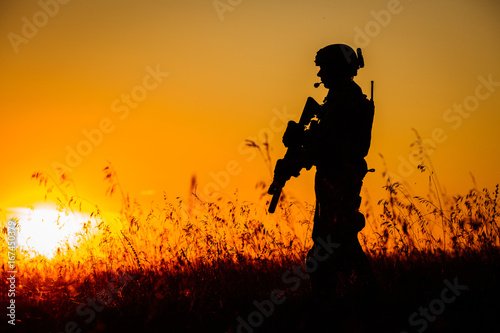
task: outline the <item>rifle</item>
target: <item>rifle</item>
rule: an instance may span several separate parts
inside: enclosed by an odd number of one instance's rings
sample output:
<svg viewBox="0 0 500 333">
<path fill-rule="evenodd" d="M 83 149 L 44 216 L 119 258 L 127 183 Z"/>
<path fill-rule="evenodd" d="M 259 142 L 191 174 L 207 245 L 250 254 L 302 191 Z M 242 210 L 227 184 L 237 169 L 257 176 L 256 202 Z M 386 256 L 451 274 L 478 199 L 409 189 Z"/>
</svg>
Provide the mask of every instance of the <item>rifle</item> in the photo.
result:
<svg viewBox="0 0 500 333">
<path fill-rule="evenodd" d="M 268 209 L 269 213 L 274 213 L 277 205 L 279 201 L 282 189 L 287 181 L 293 176 L 298 177 L 302 168 L 306 168 L 308 170 L 312 167 L 312 163 L 303 158 L 307 152 L 305 147 L 307 126 L 313 126 L 312 119 L 321 113 L 321 107 L 312 97 L 308 97 L 304 108 L 298 123 L 294 121 L 289 121 L 282 140 L 287 150 L 283 158 L 278 160 L 275 165 L 273 182 L 268 189 L 268 194 L 274 195 L 273 196 Z"/>
</svg>

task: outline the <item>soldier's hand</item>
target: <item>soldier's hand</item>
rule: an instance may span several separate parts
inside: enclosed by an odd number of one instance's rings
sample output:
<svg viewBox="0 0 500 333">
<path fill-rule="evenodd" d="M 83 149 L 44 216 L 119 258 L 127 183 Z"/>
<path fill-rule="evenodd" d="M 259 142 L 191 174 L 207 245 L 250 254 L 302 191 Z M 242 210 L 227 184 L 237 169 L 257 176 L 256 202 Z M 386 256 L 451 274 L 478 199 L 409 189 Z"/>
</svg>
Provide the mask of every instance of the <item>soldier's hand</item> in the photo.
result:
<svg viewBox="0 0 500 333">
<path fill-rule="evenodd" d="M 287 147 L 300 146 L 302 139 L 301 140 L 304 130 L 303 126 L 300 125 L 294 121 L 289 121 L 287 125 L 287 127 L 283 136 L 282 141 L 285 147 Z"/>
</svg>

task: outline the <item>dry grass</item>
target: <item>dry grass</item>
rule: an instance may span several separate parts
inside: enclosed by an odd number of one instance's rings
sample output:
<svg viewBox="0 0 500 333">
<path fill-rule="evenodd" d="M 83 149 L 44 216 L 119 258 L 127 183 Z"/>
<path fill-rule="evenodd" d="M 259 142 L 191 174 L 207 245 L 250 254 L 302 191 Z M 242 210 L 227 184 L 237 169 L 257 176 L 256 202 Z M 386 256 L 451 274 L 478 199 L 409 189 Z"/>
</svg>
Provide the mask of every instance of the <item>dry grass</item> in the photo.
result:
<svg viewBox="0 0 500 333">
<path fill-rule="evenodd" d="M 83 331 L 143 330 L 161 325 L 184 331 L 197 331 L 197 327 L 215 327 L 220 330 L 236 326 L 235 318 L 252 310 L 252 300 L 267 298 L 271 290 L 282 287 L 290 302 L 282 309 L 288 309 L 308 295 L 307 286 L 293 292 L 283 286 L 282 273 L 294 265 L 300 265 L 310 245 L 313 207 L 289 201 L 285 197 L 274 215 L 268 214 L 266 200 L 259 203 L 243 201 L 235 194 L 231 200 L 202 201 L 194 194 L 186 200 L 166 198 L 148 211 L 132 201 L 121 187 L 116 173 L 110 164 L 103 169 L 110 197 L 119 194 L 122 204 L 120 217 L 114 220 L 104 219 L 98 207 L 79 198 L 72 181 L 66 174 L 56 181 L 43 173 L 34 173 L 33 178 L 47 188 L 48 199 L 53 198 L 61 212 L 73 212 L 92 206 L 90 218 L 84 225 L 77 246 L 66 244 L 51 261 L 42 256 L 33 257 L 23 252 L 18 253 L 18 300 L 22 300 L 18 314 L 18 331 L 35 332 L 40 324 L 47 330 L 63 330 L 66 322 L 74 320 Z M 461 271 L 468 277 L 464 262 L 469 261 L 476 270 L 490 275 L 484 283 L 487 287 L 495 276 L 489 269 L 497 266 L 499 242 L 499 186 L 481 191 L 474 189 L 465 195 L 449 198 L 440 191 L 432 169 L 423 165 L 418 168 L 428 174 L 434 189 L 426 196 L 411 195 L 409 189 L 400 183 L 387 181 L 387 198 L 377 201 L 382 213 L 374 214 L 370 203 L 365 208 L 373 233 L 364 231 L 360 236 L 366 251 L 371 255 L 377 276 L 383 281 L 382 288 L 398 299 L 412 283 L 419 284 L 414 277 L 420 276 L 429 281 L 428 293 L 441 283 L 443 276 Z M 89 324 L 76 312 L 77 306 L 100 293 L 117 276 L 131 275 L 131 280 Z M 2 266 L 2 282 L 7 270 L 5 257 Z M 0 251 L 7 254 L 6 243 L 1 242 Z M 437 273 L 421 274 L 425 268 Z M 1 221 L 4 235 L 6 221 Z M 2 302 L 7 298 L 2 293 Z"/>
</svg>

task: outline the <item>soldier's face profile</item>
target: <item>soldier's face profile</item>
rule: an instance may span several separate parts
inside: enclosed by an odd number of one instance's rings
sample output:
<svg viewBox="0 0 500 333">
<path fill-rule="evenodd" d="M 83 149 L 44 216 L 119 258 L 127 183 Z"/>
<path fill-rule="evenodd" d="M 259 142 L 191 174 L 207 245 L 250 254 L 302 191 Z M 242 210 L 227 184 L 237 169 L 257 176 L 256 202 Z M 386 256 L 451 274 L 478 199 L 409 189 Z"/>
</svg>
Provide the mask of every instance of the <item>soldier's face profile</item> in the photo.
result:
<svg viewBox="0 0 500 333">
<path fill-rule="evenodd" d="M 321 78 L 321 82 L 322 81 L 325 88 L 329 88 L 333 85 L 331 84 L 335 81 L 338 81 L 341 77 L 340 72 L 333 66 L 325 65 L 321 65 L 319 70 L 317 74 L 317 76 Z"/>
</svg>

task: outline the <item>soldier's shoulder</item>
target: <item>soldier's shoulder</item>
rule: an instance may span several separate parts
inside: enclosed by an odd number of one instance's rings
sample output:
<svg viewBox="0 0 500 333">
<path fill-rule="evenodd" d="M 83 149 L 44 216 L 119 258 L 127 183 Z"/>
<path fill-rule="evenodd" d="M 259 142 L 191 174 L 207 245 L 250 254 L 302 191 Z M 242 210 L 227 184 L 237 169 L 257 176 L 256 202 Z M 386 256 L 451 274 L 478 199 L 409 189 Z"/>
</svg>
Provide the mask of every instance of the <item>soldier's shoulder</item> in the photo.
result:
<svg viewBox="0 0 500 333">
<path fill-rule="evenodd" d="M 353 81 L 351 81 L 349 85 L 346 87 L 345 92 L 345 96 L 350 100 L 354 101 L 358 101 L 363 100 L 367 98 L 367 96 L 363 93 L 362 88 Z"/>
<path fill-rule="evenodd" d="M 355 117 L 359 116 L 364 117 L 373 114 L 374 110 L 374 106 L 372 101 L 368 99 L 367 95 L 363 93 L 361 88 L 356 84 L 352 88 L 349 94 L 348 98 L 350 106 L 353 111 L 353 116 Z"/>
</svg>

